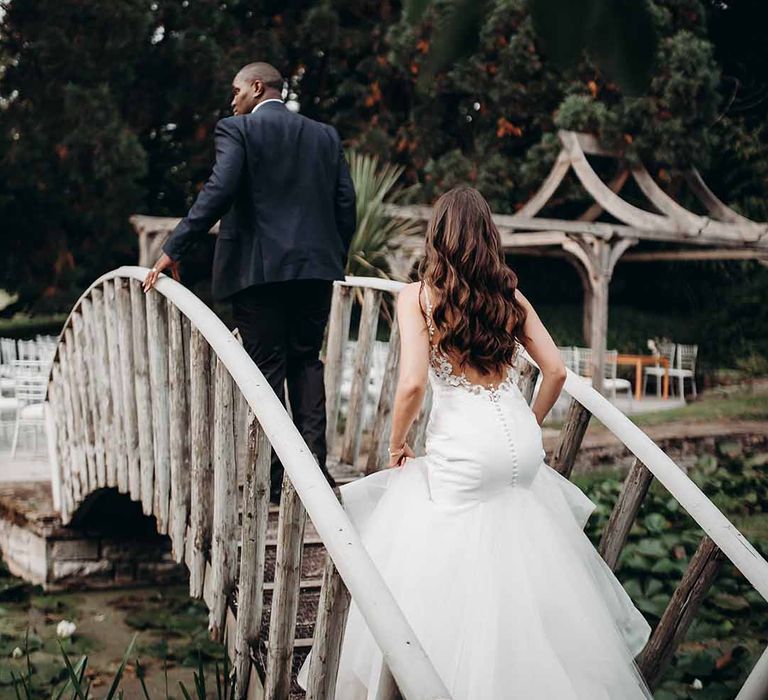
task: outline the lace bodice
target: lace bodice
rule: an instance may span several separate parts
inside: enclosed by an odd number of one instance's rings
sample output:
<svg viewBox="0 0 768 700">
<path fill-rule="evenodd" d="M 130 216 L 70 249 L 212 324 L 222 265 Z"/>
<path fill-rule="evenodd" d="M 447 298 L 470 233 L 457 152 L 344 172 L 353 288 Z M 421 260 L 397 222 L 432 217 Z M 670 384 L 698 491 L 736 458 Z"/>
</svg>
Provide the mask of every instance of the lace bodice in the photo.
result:
<svg viewBox="0 0 768 700">
<path fill-rule="evenodd" d="M 430 356 L 430 367 L 437 380 L 450 386 L 459 387 L 475 394 L 487 393 L 492 402 L 498 399 L 501 392 L 518 388 L 519 375 L 514 365 L 508 366 L 506 376 L 500 383 L 486 385 L 473 382 L 466 377 L 465 373 L 457 374 L 449 358 L 438 349 L 437 343 L 434 342 L 435 328 L 432 318 L 432 306 L 428 291 L 424 286 L 424 297 L 426 309 L 425 318 L 429 336 Z M 520 351 L 520 346 L 518 345 L 515 356 L 516 360 Z"/>
</svg>

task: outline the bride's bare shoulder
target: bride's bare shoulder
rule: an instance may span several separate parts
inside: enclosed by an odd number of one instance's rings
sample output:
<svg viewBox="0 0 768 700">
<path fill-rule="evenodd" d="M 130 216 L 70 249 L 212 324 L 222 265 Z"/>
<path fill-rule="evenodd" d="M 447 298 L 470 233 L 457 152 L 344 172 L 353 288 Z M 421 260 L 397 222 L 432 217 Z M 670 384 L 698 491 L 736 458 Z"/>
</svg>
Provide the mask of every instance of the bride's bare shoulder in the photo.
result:
<svg viewBox="0 0 768 700">
<path fill-rule="evenodd" d="M 519 288 L 515 288 L 515 299 L 522 304 L 526 308 L 530 307 L 531 305 L 527 298 L 522 293 Z"/>
<path fill-rule="evenodd" d="M 413 282 L 405 285 L 398 294 L 398 305 L 409 306 L 418 306 L 419 300 L 419 295 L 421 286 L 421 282 Z"/>
</svg>

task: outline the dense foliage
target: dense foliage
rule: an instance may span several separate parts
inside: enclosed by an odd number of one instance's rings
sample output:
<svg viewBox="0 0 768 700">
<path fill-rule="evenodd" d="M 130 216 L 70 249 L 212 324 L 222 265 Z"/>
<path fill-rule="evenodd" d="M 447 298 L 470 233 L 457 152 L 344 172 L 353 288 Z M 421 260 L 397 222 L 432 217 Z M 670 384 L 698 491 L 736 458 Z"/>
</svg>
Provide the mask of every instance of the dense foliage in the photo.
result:
<svg viewBox="0 0 768 700">
<path fill-rule="evenodd" d="M 719 573 L 659 689 L 653 696 L 659 700 L 673 700 L 677 698 L 697 698 L 701 700 L 729 700 L 734 697 L 768 642 L 765 623 L 768 618 L 768 604 L 727 560 Z M 654 627 L 657 623 L 704 533 L 658 482 L 653 482 L 619 560 L 617 575 L 635 603 Z M 766 468 L 768 453 L 757 451 L 744 452 L 740 443 L 727 441 L 717 445 L 715 454 L 702 454 L 688 474 L 764 556 L 768 556 L 768 483 Z M 588 476 L 574 479 L 597 505 L 586 531 L 596 545 L 622 485 L 614 473 L 600 477 Z"/>
<path fill-rule="evenodd" d="M 710 0 L 652 0 L 650 7 L 659 41 L 654 72 L 646 95 L 630 98 L 585 58 L 564 73 L 544 54 L 525 0 L 489 0 L 471 20 L 479 26 L 477 41 L 461 58 L 420 80 L 455 1 L 432 0 L 417 20 L 405 16 L 398 0 L 299 0 L 289 3 L 240 0 L 120 0 L 104 3 L 75 0 L 6 0 L 0 35 L 0 241 L 0 287 L 19 293 L 19 301 L 6 312 L 31 306 L 38 312 L 63 309 L 100 271 L 136 259 L 136 243 L 127 218 L 133 212 L 180 216 L 208 175 L 212 157 L 211 126 L 228 111 L 230 79 L 239 66 L 258 57 L 275 63 L 290 79 L 290 91 L 304 114 L 334 123 L 351 146 L 401 167 L 411 201 L 428 202 L 456 182 L 472 182 L 489 198 L 495 211 L 512 212 L 534 191 L 549 168 L 558 146 L 555 131 L 561 127 L 591 130 L 653 164 L 654 175 L 675 195 L 683 191 L 674 169 L 695 163 L 724 198 L 755 219 L 768 219 L 768 134 L 766 130 L 766 45 L 759 32 L 766 10 L 758 0 L 731 5 Z M 767 355 L 768 321 L 763 310 L 753 319 L 752 297 L 764 295 L 768 282 L 766 270 L 751 263 L 690 263 L 678 265 L 671 278 L 661 265 L 619 265 L 614 282 L 619 301 L 648 310 L 700 313 L 714 322 L 698 339 L 732 359 L 756 352 Z M 581 289 L 574 272 L 558 280 L 548 262 L 536 261 L 536 272 L 521 277 L 536 301 L 578 300 Z M 551 213 L 573 217 L 585 204 L 574 187 L 561 190 Z"/>
</svg>

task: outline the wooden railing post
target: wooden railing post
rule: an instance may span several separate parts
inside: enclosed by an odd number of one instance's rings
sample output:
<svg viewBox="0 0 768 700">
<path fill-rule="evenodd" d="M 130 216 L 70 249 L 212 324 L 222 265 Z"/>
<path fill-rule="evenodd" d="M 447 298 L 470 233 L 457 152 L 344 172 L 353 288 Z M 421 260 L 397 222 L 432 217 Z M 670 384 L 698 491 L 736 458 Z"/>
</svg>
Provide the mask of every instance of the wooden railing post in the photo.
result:
<svg viewBox="0 0 768 700">
<path fill-rule="evenodd" d="M 263 611 L 264 577 L 270 486 L 271 446 L 257 419 L 251 416 L 248 437 L 248 456 L 243 497 L 241 542 L 241 557 L 237 601 L 237 630 L 235 644 L 236 693 L 239 700 L 243 700 L 246 696 L 250 671 L 250 648 L 257 641 Z"/>
<path fill-rule="evenodd" d="M 381 299 L 381 292 L 369 288 L 365 291 L 358 333 L 354 368 L 340 461 L 347 464 L 354 465 L 358 456 L 363 422 L 365 403 L 368 391 L 368 383 L 373 347 L 375 342 Z"/>
<path fill-rule="evenodd" d="M 387 359 L 372 435 L 372 440 L 366 467 L 366 474 L 370 474 L 386 466 L 388 462 L 389 435 L 391 430 L 391 423 L 395 392 L 398 379 L 400 355 L 400 342 L 399 327 L 396 315 L 392 321 Z"/>
<path fill-rule="evenodd" d="M 82 317 L 79 312 L 72 315 L 72 362 L 76 383 L 75 390 L 78 394 L 83 438 L 85 445 L 87 467 L 84 473 L 82 481 L 85 495 L 96 489 L 97 455 L 93 416 L 90 404 L 89 385 L 84 354 L 88 348 L 88 344 L 84 332 Z"/>
<path fill-rule="evenodd" d="M 179 563 L 184 560 L 186 530 L 190 504 L 191 471 L 190 438 L 188 385 L 183 345 L 182 317 L 178 309 L 172 304 L 167 304 L 168 337 L 169 393 L 168 395 L 169 413 L 170 484 L 169 527 L 175 561 Z"/>
<path fill-rule="evenodd" d="M 688 567 L 637 662 L 651 690 L 656 687 L 673 656 L 678 645 L 684 638 L 706 594 L 713 582 L 725 558 L 715 543 L 705 534 L 691 559 Z"/>
<path fill-rule="evenodd" d="M 158 524 L 158 531 L 162 534 L 168 534 L 171 481 L 169 382 L 168 326 L 166 304 L 164 297 L 155 290 L 150 290 L 146 295 L 147 337 L 149 353 L 149 372 L 152 419 L 154 475 L 154 491 L 153 508 Z"/>
<path fill-rule="evenodd" d="M 326 395 L 326 411 L 327 421 L 326 428 L 327 442 L 329 449 L 336 444 L 336 434 L 337 430 L 344 352 L 348 342 L 352 303 L 352 288 L 334 284 L 330 317 L 328 327 L 327 342 L 325 355 L 324 380 Z"/>
<path fill-rule="evenodd" d="M 300 585 L 301 564 L 306 512 L 286 472 L 283 483 L 278 525 L 275 580 L 271 604 L 266 676 L 265 681 L 265 700 L 282 700 L 288 697 L 290 692 L 292 659 Z"/>
<path fill-rule="evenodd" d="M 49 399 L 54 416 L 58 417 L 56 432 L 56 449 L 58 454 L 59 476 L 60 481 L 59 488 L 59 503 L 63 522 L 68 523 L 72 513 L 71 481 L 70 466 L 74 458 L 70 453 L 71 438 L 69 434 L 70 421 L 66 415 L 69 409 L 66 403 L 64 383 L 60 360 L 52 367 L 52 383 L 49 389 Z"/>
<path fill-rule="evenodd" d="M 523 396 L 528 404 L 530 405 L 534 394 L 536 383 L 539 373 L 539 368 L 526 361 L 522 361 L 522 367 L 519 371 L 520 378 L 519 387 Z"/>
<path fill-rule="evenodd" d="M 91 334 L 95 358 L 96 394 L 99 405 L 99 416 L 101 437 L 104 447 L 106 472 L 100 485 L 107 487 L 116 485 L 117 464 L 121 457 L 119 442 L 122 437 L 122 429 L 117 430 L 113 394 L 110 384 L 110 370 L 105 307 L 107 300 L 104 288 L 95 287 L 92 292 Z"/>
<path fill-rule="evenodd" d="M 211 583 L 212 601 L 210 607 L 210 629 L 212 638 L 222 640 L 225 624 L 227 602 L 234 588 L 237 559 L 237 480 L 234 447 L 233 394 L 233 381 L 225 366 L 218 361 L 215 381 L 214 434 L 213 456 L 214 474 L 213 522 L 211 554 Z"/>
<path fill-rule="evenodd" d="M 121 357 L 117 303 L 115 288 L 120 280 L 106 280 L 103 285 L 104 291 L 103 295 L 106 350 L 108 362 L 109 381 L 111 392 L 111 403 L 113 434 L 112 439 L 114 451 L 116 455 L 114 475 L 108 471 L 107 477 L 109 486 L 117 487 L 123 493 L 128 492 L 128 457 L 126 451 L 126 437 L 127 431 L 125 423 L 123 389 L 121 371 Z"/>
<path fill-rule="evenodd" d="M 349 592 L 334 565 L 330 556 L 326 556 L 320 598 L 313 639 L 306 695 L 306 700 L 322 700 L 335 697 L 335 692 L 342 641 L 351 599 Z"/>
<path fill-rule="evenodd" d="M 191 461 L 190 560 L 188 565 L 190 570 L 190 596 L 197 598 L 202 598 L 205 578 L 205 566 L 211 543 L 211 534 L 213 511 L 213 470 L 211 460 L 210 428 L 212 415 L 210 408 L 210 393 L 211 377 L 210 373 L 211 357 L 210 347 L 199 331 L 194 327 L 191 332 L 190 345 L 190 423 Z"/>
<path fill-rule="evenodd" d="M 69 522 L 75 506 L 83 497 L 80 478 L 80 473 L 85 467 L 85 454 L 80 425 L 78 398 L 74 389 L 75 380 L 71 367 L 70 356 L 72 348 L 70 344 L 71 330 L 67 329 L 64 334 L 65 342 L 60 342 L 58 350 L 59 365 L 61 372 L 66 431 L 68 442 L 69 462 L 62 470 L 68 482 L 62 492 L 67 493 L 68 511 L 63 515 L 65 523 Z"/>
<path fill-rule="evenodd" d="M 107 390 L 101 357 L 101 349 L 98 342 L 95 326 L 96 307 L 101 304 L 100 290 L 93 288 L 90 299 L 84 299 L 81 306 L 83 325 L 83 337 L 88 349 L 88 359 L 85 363 L 86 375 L 88 383 L 88 395 L 91 417 L 93 423 L 96 454 L 96 464 L 95 485 L 99 488 L 106 487 L 108 464 L 111 460 L 109 453 L 109 434 L 106 430 L 106 408 L 102 399 Z"/>
<path fill-rule="evenodd" d="M 150 387 L 147 333 L 146 304 L 140 284 L 135 279 L 129 282 L 130 294 L 134 371 L 134 387 L 137 417 L 141 483 L 140 488 L 142 508 L 145 515 L 153 515 L 154 499 L 154 440 L 152 416 L 153 412 Z"/>
<path fill-rule="evenodd" d="M 570 478 L 577 454 L 588 426 L 591 416 L 590 412 L 573 398 L 570 403 L 564 424 L 560 432 L 558 443 L 552 458 L 552 467 L 566 478 Z"/>
<path fill-rule="evenodd" d="M 602 534 L 599 546 L 599 552 L 610 568 L 614 570 L 629 533 L 653 479 L 653 475 L 638 459 L 634 459 L 628 474 L 625 479 L 619 496 L 609 519 Z"/>
<path fill-rule="evenodd" d="M 136 501 L 141 500 L 141 471 L 139 451 L 139 433 L 134 375 L 134 347 L 132 323 L 131 300 L 129 288 L 130 280 L 115 278 L 115 291 L 117 302 L 119 340 L 122 383 L 123 412 L 126 441 L 126 451 L 128 462 L 128 488 L 131 498 Z"/>
<path fill-rule="evenodd" d="M 81 326 L 79 330 L 79 338 L 82 343 L 80 347 L 82 356 L 83 375 L 86 382 L 86 398 L 95 458 L 94 462 L 95 470 L 91 477 L 94 489 L 104 486 L 106 482 L 106 452 L 105 437 L 102 431 L 101 416 L 101 409 L 97 391 L 98 381 L 98 366 L 92 361 L 96 352 L 94 336 L 92 332 L 93 320 L 93 299 L 87 298 L 82 300 L 81 309 Z"/>
</svg>

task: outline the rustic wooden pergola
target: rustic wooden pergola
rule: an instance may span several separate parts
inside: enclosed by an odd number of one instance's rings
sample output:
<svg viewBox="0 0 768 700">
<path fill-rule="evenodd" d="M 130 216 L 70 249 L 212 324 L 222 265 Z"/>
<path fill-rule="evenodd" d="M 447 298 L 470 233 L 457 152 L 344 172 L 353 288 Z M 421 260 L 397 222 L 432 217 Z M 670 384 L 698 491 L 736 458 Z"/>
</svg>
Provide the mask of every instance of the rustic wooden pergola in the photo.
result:
<svg viewBox="0 0 768 700">
<path fill-rule="evenodd" d="M 756 259 L 768 265 L 768 224 L 754 222 L 740 215 L 718 199 L 695 168 L 685 173 L 685 179 L 693 194 L 704 206 L 709 215 L 702 216 L 687 209 L 672 198 L 657 184 L 643 165 L 629 162 L 623 153 L 604 149 L 593 135 L 560 130 L 561 150 L 549 174 L 537 192 L 513 215 L 493 215 L 506 251 L 529 255 L 562 257 L 573 264 L 581 279 L 584 291 L 584 335 L 592 350 L 593 386 L 602 392 L 608 312 L 609 284 L 617 261 L 698 260 L 725 260 Z M 576 219 L 554 219 L 539 216 L 571 169 L 593 203 Z M 604 182 L 587 159 L 588 155 L 612 158 L 619 162 L 618 173 L 609 184 Z M 426 221 L 431 217 L 431 207 L 389 205 L 389 211 L 395 217 Z M 618 194 L 631 175 L 650 205 L 649 211 L 629 202 Z M 625 251 L 642 241 L 675 244 L 679 249 L 629 253 Z M 403 242 L 406 269 L 421 254 L 423 239 Z M 604 212 L 614 218 L 616 222 L 597 221 Z"/>
<path fill-rule="evenodd" d="M 751 221 L 724 204 L 708 187 L 696 169 L 684 172 L 686 184 L 709 215 L 697 215 L 673 199 L 658 185 L 644 166 L 627 160 L 624 153 L 606 149 L 590 134 L 560 130 L 561 150 L 550 172 L 537 192 L 513 215 L 494 215 L 506 251 L 527 255 L 561 257 L 573 264 L 581 280 L 584 291 L 583 337 L 592 349 L 593 387 L 602 392 L 608 313 L 609 284 L 617 261 L 700 260 L 730 260 L 755 259 L 768 265 L 768 224 Z M 592 202 L 577 219 L 546 218 L 538 215 L 549 203 L 571 169 Z M 133 215 L 131 221 L 139 236 L 140 250 L 139 265 L 150 266 L 159 256 L 162 243 L 178 222 L 178 218 Z M 423 250 L 423 236 L 414 236 L 399 242 L 398 267 L 408 272 Z M 618 174 L 607 184 L 596 172 L 587 156 L 608 157 L 619 163 Z M 431 207 L 389 205 L 389 211 L 395 217 L 424 221 L 431 217 Z M 631 175 L 650 206 L 645 210 L 627 201 L 619 194 Z M 627 253 L 628 249 L 642 241 L 674 244 L 676 249 Z M 605 213 L 616 221 L 598 221 Z"/>
</svg>

